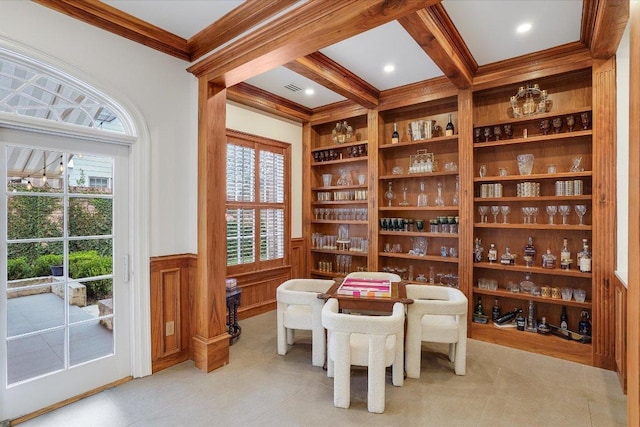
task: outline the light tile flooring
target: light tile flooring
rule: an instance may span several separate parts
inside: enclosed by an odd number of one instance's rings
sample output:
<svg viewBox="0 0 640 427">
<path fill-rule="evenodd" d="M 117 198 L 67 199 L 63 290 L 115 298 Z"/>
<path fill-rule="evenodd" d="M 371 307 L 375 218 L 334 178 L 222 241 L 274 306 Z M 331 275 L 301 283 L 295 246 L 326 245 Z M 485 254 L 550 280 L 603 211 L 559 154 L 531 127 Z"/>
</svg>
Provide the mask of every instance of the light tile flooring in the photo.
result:
<svg viewBox="0 0 640 427">
<path fill-rule="evenodd" d="M 387 377 L 386 408 L 384 414 L 369 414 L 366 408 L 366 370 L 353 369 L 350 409 L 340 409 L 333 406 L 332 381 L 321 368 L 311 367 L 310 338 L 305 334 L 286 356 L 276 355 L 275 311 L 240 322 L 243 329 L 241 339 L 230 348 L 230 365 L 207 374 L 198 371 L 191 360 L 148 377 L 137 379 L 21 424 L 22 427 L 129 426 L 345 426 L 360 425 L 383 426 L 488 426 L 554 426 L 626 426 L 626 399 L 613 372 L 473 340 L 468 341 L 467 376 L 455 376 L 445 355 L 446 345 L 424 345 L 421 380 L 407 379 L 403 387 L 394 388 Z"/>
</svg>

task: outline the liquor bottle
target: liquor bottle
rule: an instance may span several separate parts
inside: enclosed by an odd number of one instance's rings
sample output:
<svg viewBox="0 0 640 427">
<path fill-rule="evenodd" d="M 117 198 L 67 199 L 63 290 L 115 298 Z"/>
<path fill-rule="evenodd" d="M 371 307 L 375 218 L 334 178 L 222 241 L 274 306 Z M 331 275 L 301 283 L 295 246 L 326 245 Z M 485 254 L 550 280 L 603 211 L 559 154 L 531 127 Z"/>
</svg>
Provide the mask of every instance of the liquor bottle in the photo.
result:
<svg viewBox="0 0 640 427">
<path fill-rule="evenodd" d="M 522 331 L 526 330 L 525 329 L 525 319 L 523 315 L 523 313 L 521 309 L 519 309 L 517 313 L 516 320 L 516 326 L 517 330 Z"/>
<path fill-rule="evenodd" d="M 397 128 L 397 123 L 394 123 L 394 129 L 392 133 L 391 139 L 391 143 L 393 144 L 397 144 L 399 141 L 399 134 Z"/>
<path fill-rule="evenodd" d="M 529 332 L 537 332 L 537 328 L 535 312 L 535 307 L 534 303 L 531 299 L 529 302 L 528 309 L 528 313 L 526 323 L 526 330 Z"/>
<path fill-rule="evenodd" d="M 495 320 L 495 324 L 496 323 L 501 325 L 512 321 L 514 320 L 518 312 L 521 312 L 521 309 L 515 308 L 514 310 L 505 314 L 501 316 Z"/>
<path fill-rule="evenodd" d="M 581 313 L 581 319 L 579 323 L 578 332 L 582 335 L 587 336 L 591 336 L 592 325 L 589 319 L 589 315 L 587 311 L 583 310 Z"/>
<path fill-rule="evenodd" d="M 450 136 L 454 135 L 454 126 L 452 122 L 452 116 L 450 113 L 448 116 L 448 122 L 445 128 L 445 134 L 446 136 Z"/>
<path fill-rule="evenodd" d="M 579 268 L 580 272 L 586 273 L 590 273 L 592 270 L 592 260 L 591 251 L 589 250 L 589 246 L 586 237 L 583 241 L 583 248 L 579 256 Z"/>
<path fill-rule="evenodd" d="M 478 296 L 478 299 L 476 305 L 475 304 L 474 314 L 483 315 L 484 315 L 483 308 L 483 306 L 481 296 Z"/>
<path fill-rule="evenodd" d="M 510 248 L 506 246 L 505 251 L 506 252 L 501 255 L 500 263 L 503 265 L 513 265 L 515 261 L 515 260 L 514 256 L 510 253 Z"/>
<path fill-rule="evenodd" d="M 488 259 L 489 263 L 493 263 L 497 261 L 498 256 L 497 255 L 497 250 L 494 243 L 492 243 L 488 251 Z"/>
<path fill-rule="evenodd" d="M 529 236 L 528 239 L 526 246 L 524 247 L 523 254 L 523 259 L 527 267 L 530 267 L 534 265 L 536 253 L 537 252 L 535 247 L 533 244 L 533 240 L 531 236 Z"/>
<path fill-rule="evenodd" d="M 417 201 L 417 206 L 420 207 L 427 207 L 428 205 L 428 200 L 427 195 L 425 192 L 425 184 L 422 180 L 422 182 L 420 182 L 420 193 L 418 194 Z"/>
<path fill-rule="evenodd" d="M 495 323 L 500 316 L 500 308 L 498 304 L 498 299 L 496 298 L 494 302 L 494 305 L 492 309 L 492 319 Z"/>
<path fill-rule="evenodd" d="M 437 184 L 437 195 L 435 201 L 435 205 L 438 206 L 445 206 L 445 202 L 443 196 L 443 185 L 440 181 Z"/>
<path fill-rule="evenodd" d="M 564 306 L 563 305 L 562 310 L 560 317 L 560 328 L 565 330 L 568 329 L 568 320 L 566 310 L 566 306 Z"/>
<path fill-rule="evenodd" d="M 454 206 L 458 206 L 459 204 L 459 175 L 456 175 L 455 188 L 455 192 L 452 201 L 452 205 Z"/>
<path fill-rule="evenodd" d="M 571 259 L 571 253 L 568 248 L 568 239 L 564 237 L 563 242 L 563 246 L 560 253 L 560 261 L 561 269 L 569 270 L 570 269 Z"/>
<path fill-rule="evenodd" d="M 484 248 L 481 245 L 481 239 L 479 238 L 475 238 L 473 261 L 475 263 L 477 263 L 482 262 L 483 258 L 483 252 Z"/>
<path fill-rule="evenodd" d="M 551 253 L 551 249 L 548 248 L 546 253 L 542 255 L 542 267 L 544 268 L 551 269 L 555 268 L 556 262 L 556 256 Z"/>
</svg>

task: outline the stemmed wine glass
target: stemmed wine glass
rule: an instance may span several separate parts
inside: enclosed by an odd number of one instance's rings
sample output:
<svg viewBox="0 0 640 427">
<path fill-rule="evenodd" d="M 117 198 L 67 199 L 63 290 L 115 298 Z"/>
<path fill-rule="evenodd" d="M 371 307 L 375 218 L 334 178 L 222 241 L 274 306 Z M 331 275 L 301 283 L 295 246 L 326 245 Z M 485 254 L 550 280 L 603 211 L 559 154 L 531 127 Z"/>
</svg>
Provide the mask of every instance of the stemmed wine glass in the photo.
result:
<svg viewBox="0 0 640 427">
<path fill-rule="evenodd" d="M 569 205 L 561 205 L 559 206 L 558 207 L 558 211 L 562 216 L 562 223 L 563 225 L 567 225 L 567 217 L 570 213 L 571 210 Z"/>
<path fill-rule="evenodd" d="M 494 206 L 496 205 L 492 206 L 491 207 L 490 209 L 492 214 L 494 218 L 494 223 L 497 223 L 497 217 L 500 212 L 500 206 Z"/>
<path fill-rule="evenodd" d="M 531 207 L 531 213 L 533 216 L 533 223 L 536 224 L 537 224 L 537 216 L 539 212 L 539 208 L 537 207 Z"/>
<path fill-rule="evenodd" d="M 583 221 L 583 217 L 586 213 L 587 209 L 587 206 L 585 205 L 576 205 L 575 208 L 575 210 L 577 214 L 579 217 L 579 225 L 584 225 Z"/>
<path fill-rule="evenodd" d="M 487 215 L 489 211 L 489 206 L 483 205 L 482 205 L 478 207 L 478 211 L 480 215 L 480 222 L 482 223 L 486 223 L 487 221 Z"/>
<path fill-rule="evenodd" d="M 501 212 L 503 216 L 503 224 L 507 224 L 507 216 L 510 212 L 510 207 L 505 205 L 506 206 L 501 206 Z"/>
<path fill-rule="evenodd" d="M 557 212 L 557 206 L 554 205 L 550 205 L 546 207 L 546 212 L 548 213 L 549 217 L 549 224 L 552 225 L 554 224 L 554 217 Z"/>
<path fill-rule="evenodd" d="M 531 216 L 532 214 L 531 209 L 533 208 L 529 207 L 522 207 L 521 209 L 523 217 L 523 223 L 525 224 L 529 224 L 531 221 Z"/>
<path fill-rule="evenodd" d="M 318 218 L 320 211 L 321 208 L 314 208 L 315 218 L 317 221 L 318 219 Z"/>
</svg>

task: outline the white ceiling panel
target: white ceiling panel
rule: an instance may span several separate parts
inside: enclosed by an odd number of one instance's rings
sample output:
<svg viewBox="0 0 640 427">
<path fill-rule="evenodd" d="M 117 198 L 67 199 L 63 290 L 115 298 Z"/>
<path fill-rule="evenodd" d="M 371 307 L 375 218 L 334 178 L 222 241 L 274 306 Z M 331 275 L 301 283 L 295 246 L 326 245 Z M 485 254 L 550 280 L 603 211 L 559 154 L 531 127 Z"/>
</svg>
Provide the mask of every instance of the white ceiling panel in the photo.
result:
<svg viewBox="0 0 640 427">
<path fill-rule="evenodd" d="M 187 39 L 222 17 L 235 8 L 243 4 L 245 0 L 217 0 L 213 1 L 193 0 L 101 0 L 105 3 L 120 10 L 181 37 Z"/>
<path fill-rule="evenodd" d="M 384 90 L 393 88 L 443 75 L 441 71 L 396 20 L 350 38 L 321 50 L 321 52 L 375 87 L 379 90 Z M 395 64 L 395 71 L 391 73 L 386 73 L 382 70 L 386 64 Z"/>
<path fill-rule="evenodd" d="M 316 108 L 325 105 L 345 100 L 345 98 L 310 80 L 282 66 L 247 80 L 246 82 L 261 89 L 289 100 L 309 108 Z M 311 95 L 305 94 L 305 89 L 313 89 L 315 94 Z M 285 87 L 293 85 L 301 90 L 292 90 Z"/>
<path fill-rule="evenodd" d="M 491 0 L 479 1 L 457 0 L 444 0 L 443 5 L 478 64 L 483 65 L 539 51 L 572 42 L 579 41 L 582 15 L 582 0 L 530 0 L 522 1 Z M 529 32 L 522 34 L 516 33 L 516 27 L 526 22 L 533 26 Z"/>
</svg>

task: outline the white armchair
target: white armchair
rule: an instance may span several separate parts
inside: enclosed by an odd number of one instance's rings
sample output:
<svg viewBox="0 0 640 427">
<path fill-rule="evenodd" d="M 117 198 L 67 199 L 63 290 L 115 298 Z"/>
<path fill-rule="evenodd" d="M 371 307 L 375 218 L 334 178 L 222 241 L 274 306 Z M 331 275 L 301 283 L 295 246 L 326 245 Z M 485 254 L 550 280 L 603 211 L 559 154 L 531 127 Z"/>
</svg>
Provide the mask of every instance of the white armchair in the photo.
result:
<svg viewBox="0 0 640 427">
<path fill-rule="evenodd" d="M 388 280 L 391 282 L 401 282 L 401 277 L 394 273 L 382 272 L 352 272 L 347 275 L 346 278 L 370 279 L 377 280 Z"/>
<path fill-rule="evenodd" d="M 466 375 L 466 347 L 468 299 L 459 289 L 438 286 L 422 285 L 406 285 L 407 297 L 414 300 L 413 304 L 408 305 L 407 324 L 406 355 L 406 372 L 408 378 L 420 378 L 422 342 L 430 342 L 449 343 L 449 360 L 454 363 L 454 370 L 457 375 Z"/>
<path fill-rule="evenodd" d="M 293 345 L 295 341 L 295 330 L 312 330 L 312 365 L 321 367 L 325 364 L 326 352 L 326 340 L 321 318 L 321 311 L 325 301 L 318 298 L 318 294 L 327 292 L 334 283 L 334 280 L 308 279 L 292 279 L 281 284 L 276 290 L 277 308 L 277 348 L 278 354 L 283 355 L 287 353 L 289 345 Z"/>
<path fill-rule="evenodd" d="M 385 408 L 385 378 L 387 366 L 392 366 L 392 382 L 394 386 L 402 386 L 404 379 L 404 362 L 403 358 L 405 309 L 402 303 L 394 303 L 392 315 L 380 316 L 354 315 L 339 313 L 338 300 L 330 298 L 322 309 L 322 324 L 327 329 L 328 339 L 328 350 L 327 375 L 334 378 L 334 403 L 336 407 L 346 408 L 350 407 L 350 370 L 352 365 L 368 367 L 368 383 L 367 404 L 369 412 L 382 413 Z"/>
</svg>

